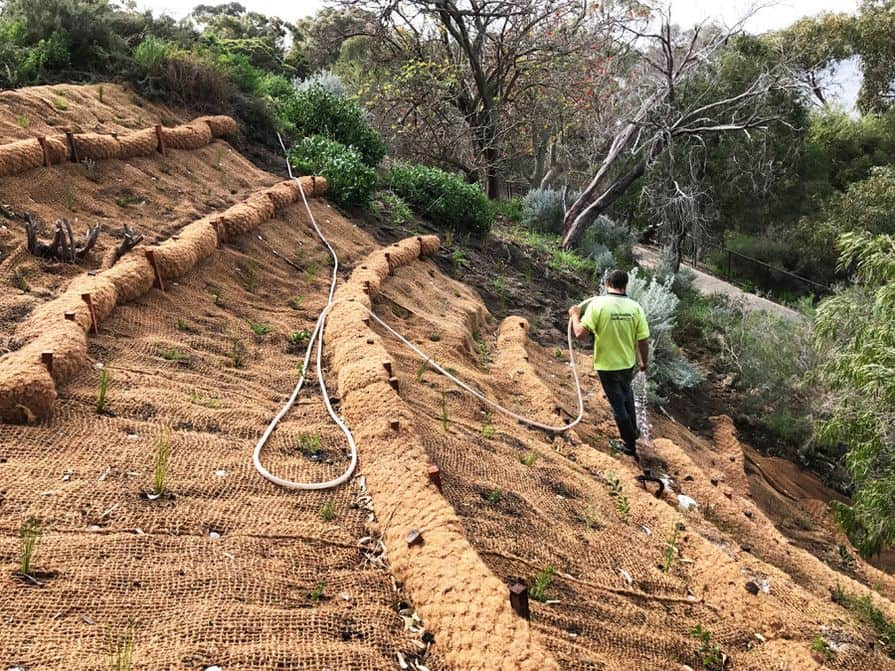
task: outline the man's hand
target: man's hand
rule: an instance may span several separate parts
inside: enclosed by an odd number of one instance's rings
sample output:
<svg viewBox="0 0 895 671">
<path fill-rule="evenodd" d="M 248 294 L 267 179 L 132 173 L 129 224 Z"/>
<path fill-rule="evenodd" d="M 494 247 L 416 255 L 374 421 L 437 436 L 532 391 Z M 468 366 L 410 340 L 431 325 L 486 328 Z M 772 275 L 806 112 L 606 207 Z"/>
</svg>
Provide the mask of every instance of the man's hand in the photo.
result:
<svg viewBox="0 0 895 671">
<path fill-rule="evenodd" d="M 640 361 L 639 366 L 639 370 L 642 372 L 646 372 L 647 368 L 648 367 L 646 363 L 642 361 Z"/>
</svg>

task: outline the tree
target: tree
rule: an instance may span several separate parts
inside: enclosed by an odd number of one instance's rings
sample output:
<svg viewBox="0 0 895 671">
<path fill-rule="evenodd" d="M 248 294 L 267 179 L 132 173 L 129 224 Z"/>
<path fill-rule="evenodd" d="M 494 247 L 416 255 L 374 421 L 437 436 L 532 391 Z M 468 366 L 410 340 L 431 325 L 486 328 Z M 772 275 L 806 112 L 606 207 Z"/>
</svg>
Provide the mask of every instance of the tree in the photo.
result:
<svg viewBox="0 0 895 671">
<path fill-rule="evenodd" d="M 343 0 L 345 6 L 371 12 L 377 16 L 375 57 L 378 67 L 386 67 L 394 74 L 395 84 L 383 91 L 393 107 L 386 115 L 396 127 L 412 124 L 434 147 L 462 146 L 460 151 L 445 152 L 446 163 L 464 171 L 469 179 L 477 179 L 482 172 L 489 196 L 498 196 L 503 146 L 525 123 L 504 113 L 513 105 L 521 106 L 530 101 L 530 94 L 543 86 L 541 75 L 566 59 L 595 48 L 590 36 L 598 34 L 592 26 L 602 24 L 603 16 L 582 0 L 411 0 L 399 3 L 382 0 Z M 535 142 L 546 143 L 541 133 Z"/>
<path fill-rule="evenodd" d="M 621 25 L 638 57 L 613 125 L 607 148 L 598 161 L 587 185 L 566 213 L 563 247 L 568 248 L 577 243 L 587 226 L 662 159 L 667 173 L 660 195 L 653 201 L 665 222 L 675 221 L 673 248 L 676 252 L 675 265 L 680 263 L 680 242 L 687 232 L 684 227 L 688 217 L 699 208 L 702 162 L 698 154 L 719 138 L 738 134 L 750 140 L 753 132 L 764 131 L 774 122 L 785 123 L 776 104 L 791 105 L 791 97 L 776 98 L 787 89 L 784 68 L 770 63 L 747 79 L 725 79 L 725 55 L 730 52 L 729 46 L 739 32 L 739 24 L 732 29 L 722 30 L 702 24 L 683 35 L 672 26 L 670 10 L 658 12 L 662 25 L 654 31 L 647 20 L 641 26 Z"/>
<path fill-rule="evenodd" d="M 822 379 L 835 393 L 835 401 L 828 420 L 820 426 L 820 436 L 828 442 L 848 444 L 846 463 L 856 488 L 851 505 L 837 505 L 837 518 L 863 556 L 877 555 L 895 542 L 895 376 L 891 375 L 895 367 L 895 236 L 855 232 L 844 234 L 840 239 L 841 256 L 840 267 L 856 272 L 856 285 L 822 302 L 816 316 L 816 341 L 826 360 L 820 371 Z"/>
<path fill-rule="evenodd" d="M 882 111 L 888 109 L 895 101 L 895 0 L 863 0 L 857 22 L 857 49 L 862 59 L 863 73 L 863 81 L 858 103 L 864 111 Z"/>
</svg>

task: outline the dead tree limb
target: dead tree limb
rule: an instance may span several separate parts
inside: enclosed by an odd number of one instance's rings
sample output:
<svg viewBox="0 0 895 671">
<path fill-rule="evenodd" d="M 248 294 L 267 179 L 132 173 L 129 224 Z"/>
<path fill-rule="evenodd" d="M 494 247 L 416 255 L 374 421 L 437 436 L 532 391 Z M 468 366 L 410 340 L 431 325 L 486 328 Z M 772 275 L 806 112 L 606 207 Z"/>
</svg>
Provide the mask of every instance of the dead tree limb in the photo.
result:
<svg viewBox="0 0 895 671">
<path fill-rule="evenodd" d="M 40 219 L 34 216 L 29 216 L 28 221 L 24 224 L 27 238 L 27 249 L 33 256 L 70 263 L 75 263 L 89 253 L 96 244 L 103 226 L 99 223 L 92 227 L 88 227 L 83 243 L 79 245 L 75 240 L 71 225 L 67 220 L 56 221 L 53 240 L 49 244 L 41 242 L 39 235 L 43 232 L 44 224 Z"/>
</svg>

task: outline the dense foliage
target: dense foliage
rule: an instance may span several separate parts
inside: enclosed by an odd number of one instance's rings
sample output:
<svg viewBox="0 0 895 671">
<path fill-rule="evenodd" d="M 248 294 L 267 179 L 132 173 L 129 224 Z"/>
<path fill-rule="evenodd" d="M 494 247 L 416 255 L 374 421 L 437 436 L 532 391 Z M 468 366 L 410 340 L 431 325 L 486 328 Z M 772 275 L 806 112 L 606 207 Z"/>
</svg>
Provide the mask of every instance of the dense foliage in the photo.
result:
<svg viewBox="0 0 895 671">
<path fill-rule="evenodd" d="M 432 222 L 438 227 L 472 235 L 474 237 L 485 237 L 491 228 L 494 214 L 491 204 L 479 185 L 464 182 L 459 176 L 439 169 L 420 165 L 400 165 L 389 171 L 386 180 L 391 189 L 403 199 L 416 213 Z"/>
<path fill-rule="evenodd" d="M 364 163 L 362 155 L 355 148 L 346 146 L 336 141 L 320 135 L 302 138 L 289 152 L 290 161 L 297 174 L 308 175 L 322 175 L 327 178 L 329 198 L 342 205 L 364 207 L 368 205 L 377 186 L 377 178 L 374 170 Z"/>
</svg>

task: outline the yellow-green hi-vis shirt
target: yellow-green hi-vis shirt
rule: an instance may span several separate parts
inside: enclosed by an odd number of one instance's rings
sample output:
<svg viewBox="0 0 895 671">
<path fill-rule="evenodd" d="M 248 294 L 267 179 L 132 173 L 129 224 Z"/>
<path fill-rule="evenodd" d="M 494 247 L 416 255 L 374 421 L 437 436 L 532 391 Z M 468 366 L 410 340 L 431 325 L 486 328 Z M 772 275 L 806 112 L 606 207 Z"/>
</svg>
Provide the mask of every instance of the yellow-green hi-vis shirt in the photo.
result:
<svg viewBox="0 0 895 671">
<path fill-rule="evenodd" d="M 648 338 L 650 334 L 645 315 L 641 306 L 635 301 L 621 294 L 606 294 L 588 300 L 584 313 L 580 320 L 581 324 L 594 334 L 594 370 L 611 371 L 631 369 L 636 363 L 636 347 L 638 341 Z"/>
</svg>

